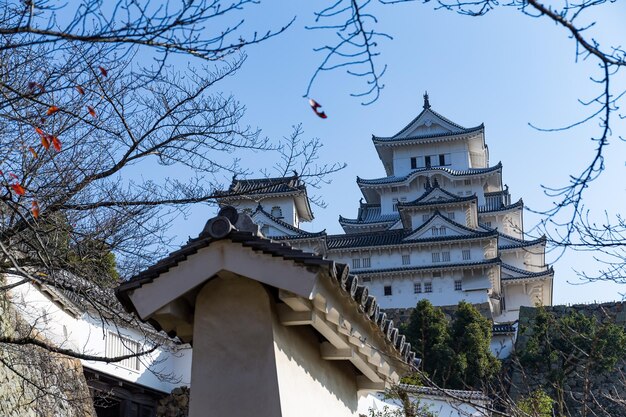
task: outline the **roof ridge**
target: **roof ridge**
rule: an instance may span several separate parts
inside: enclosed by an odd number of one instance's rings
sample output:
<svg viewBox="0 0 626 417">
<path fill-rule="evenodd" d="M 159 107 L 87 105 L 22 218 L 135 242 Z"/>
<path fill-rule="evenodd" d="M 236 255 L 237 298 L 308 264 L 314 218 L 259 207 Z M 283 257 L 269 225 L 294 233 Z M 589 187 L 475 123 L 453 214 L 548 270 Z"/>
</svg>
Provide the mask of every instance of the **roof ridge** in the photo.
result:
<svg viewBox="0 0 626 417">
<path fill-rule="evenodd" d="M 418 139 L 423 139 L 455 136 L 473 133 L 484 129 L 484 125 L 482 122 L 481 124 L 470 128 L 465 128 L 461 131 L 453 132 L 446 132 L 434 133 L 411 136 L 401 137 L 393 136 L 389 137 L 372 135 L 372 139 L 375 143 L 376 141 L 385 142 L 395 142 L 408 141 Z"/>
<path fill-rule="evenodd" d="M 440 217 L 442 219 L 447 223 L 460 228 L 466 231 L 471 232 L 473 236 L 485 236 L 485 237 L 499 234 L 495 231 L 487 232 L 478 231 L 480 230 L 470 228 L 455 221 L 450 219 L 442 214 L 437 208 L 432 216 L 420 226 L 409 233 L 407 237 L 411 235 L 416 234 L 422 230 L 428 228 L 428 224 L 436 217 Z M 461 237 L 459 236 L 444 236 L 447 237 Z"/>
<path fill-rule="evenodd" d="M 441 171 L 446 172 L 453 176 L 461 176 L 482 174 L 496 171 L 502 168 L 502 163 L 498 162 L 497 164 L 490 167 L 480 168 L 470 168 L 463 170 L 455 170 L 445 167 L 429 167 L 419 168 L 412 170 L 407 174 L 400 177 L 390 176 L 373 179 L 364 179 L 357 176 L 357 184 L 389 184 L 406 181 L 412 176 L 416 176 L 423 173 L 431 171 Z"/>
</svg>

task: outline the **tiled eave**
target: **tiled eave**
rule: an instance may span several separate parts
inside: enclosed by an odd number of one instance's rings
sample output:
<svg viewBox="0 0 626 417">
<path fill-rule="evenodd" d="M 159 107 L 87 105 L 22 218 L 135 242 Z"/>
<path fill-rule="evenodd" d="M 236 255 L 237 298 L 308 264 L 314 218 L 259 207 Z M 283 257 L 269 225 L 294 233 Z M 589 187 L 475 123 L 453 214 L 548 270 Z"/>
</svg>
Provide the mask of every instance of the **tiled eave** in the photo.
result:
<svg viewBox="0 0 626 417">
<path fill-rule="evenodd" d="M 451 244 L 457 242 L 465 242 L 473 240 L 478 240 L 493 239 L 497 238 L 497 233 L 491 232 L 482 232 L 470 235 L 443 236 L 418 239 L 404 240 L 400 240 L 393 242 L 365 242 L 362 244 L 347 244 L 340 246 L 333 246 L 332 238 L 327 240 L 329 252 L 343 251 L 357 249 L 361 250 L 372 249 L 381 249 L 402 248 L 410 246 L 430 245 L 434 243 L 447 244 Z M 368 236 L 363 236 L 363 234 L 353 234 L 353 237 L 362 237 L 366 241 Z M 403 230 L 397 231 L 406 234 Z M 388 233 L 393 231 L 384 231 Z"/>
<path fill-rule="evenodd" d="M 340 225 L 368 226 L 380 226 L 391 225 L 399 220 L 399 218 L 389 219 L 382 219 L 377 221 L 375 220 L 371 221 L 345 218 L 339 215 L 339 220 Z"/>
<path fill-rule="evenodd" d="M 531 272 L 506 264 L 502 264 L 502 272 L 508 272 L 518 275 L 513 277 L 506 277 L 501 274 L 501 281 L 503 285 L 509 284 L 522 283 L 532 282 L 537 281 L 542 281 L 549 278 L 553 278 L 554 272 L 552 266 L 543 271 L 535 272 Z"/>
<path fill-rule="evenodd" d="M 540 245 L 545 246 L 546 242 L 546 237 L 544 236 L 540 238 L 533 240 L 523 240 L 511 237 L 512 236 L 505 236 L 506 239 L 512 240 L 517 242 L 515 244 L 503 245 L 498 247 L 499 250 L 502 251 L 516 250 L 521 248 L 525 248 Z M 501 232 L 499 235 L 502 236 Z"/>
<path fill-rule="evenodd" d="M 447 132 L 407 137 L 382 137 L 372 136 L 372 140 L 375 146 L 395 146 L 412 145 L 416 143 L 426 143 L 448 141 L 470 138 L 484 132 L 484 124 L 458 132 Z"/>
<path fill-rule="evenodd" d="M 512 334 L 516 333 L 515 322 L 511 322 L 513 323 L 494 323 L 492 327 L 492 334 L 495 335 L 505 335 Z"/>
<path fill-rule="evenodd" d="M 521 197 L 518 201 L 512 204 L 496 209 L 487 209 L 483 207 L 479 207 L 478 212 L 481 214 L 500 213 L 508 211 L 519 210 L 523 209 L 524 205 L 522 200 Z"/>
<path fill-rule="evenodd" d="M 440 397 L 448 400 L 471 400 L 487 402 L 491 399 L 480 391 L 458 390 L 444 389 L 436 387 L 419 386 L 406 384 L 398 384 L 399 388 L 402 389 L 411 394 L 415 394 L 421 397 Z"/>
<path fill-rule="evenodd" d="M 359 187 L 378 188 L 382 186 L 398 186 L 409 182 L 419 175 L 439 173 L 453 177 L 481 176 L 488 175 L 501 171 L 503 165 L 500 163 L 488 168 L 472 168 L 465 170 L 454 170 L 444 167 L 421 168 L 413 170 L 407 175 L 400 177 L 391 176 L 377 179 L 363 179 L 357 176 L 357 184 Z"/>
<path fill-rule="evenodd" d="M 442 207 L 449 207 L 454 206 L 465 205 L 468 203 L 473 203 L 477 204 L 477 198 L 474 194 L 473 196 L 461 197 L 456 199 L 444 200 L 421 202 L 398 203 L 398 211 L 410 211 L 422 209 L 426 207 L 433 207 L 437 206 Z"/>
<path fill-rule="evenodd" d="M 367 276 L 394 273 L 400 275 L 404 275 L 411 274 L 415 272 L 420 272 L 437 271 L 447 269 L 480 269 L 488 267 L 498 267 L 501 263 L 500 258 L 494 258 L 485 261 L 462 263 L 439 264 L 439 265 L 432 264 L 423 266 L 410 266 L 390 268 L 372 269 L 367 270 L 365 269 L 354 271 L 360 276 Z"/>
</svg>

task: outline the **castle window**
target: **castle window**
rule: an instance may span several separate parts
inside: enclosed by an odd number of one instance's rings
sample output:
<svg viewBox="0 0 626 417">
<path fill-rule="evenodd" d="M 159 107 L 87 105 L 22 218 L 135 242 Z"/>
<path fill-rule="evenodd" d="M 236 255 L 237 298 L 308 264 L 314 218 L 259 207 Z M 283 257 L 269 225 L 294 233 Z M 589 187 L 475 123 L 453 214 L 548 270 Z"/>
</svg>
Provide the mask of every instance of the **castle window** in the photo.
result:
<svg viewBox="0 0 626 417">
<path fill-rule="evenodd" d="M 427 293 L 432 293 L 432 283 L 430 282 L 426 282 L 424 285 L 424 292 Z"/>
<path fill-rule="evenodd" d="M 365 268 L 369 268 L 371 265 L 371 258 L 369 257 L 362 259 L 362 267 Z"/>
<path fill-rule="evenodd" d="M 454 290 L 457 291 L 461 291 L 462 289 L 462 281 L 460 280 L 455 280 L 454 283 Z"/>
<path fill-rule="evenodd" d="M 449 251 L 445 251 L 441 253 L 442 262 L 449 262 L 450 260 L 450 253 Z"/>
<path fill-rule="evenodd" d="M 432 262 L 435 263 L 441 262 L 440 252 L 434 252 L 431 254 L 432 258 Z"/>
<path fill-rule="evenodd" d="M 426 168 L 431 168 L 431 156 L 425 156 L 425 164 Z"/>
<path fill-rule="evenodd" d="M 432 236 L 438 236 L 439 234 L 439 229 L 437 227 L 433 227 L 431 228 L 432 234 Z"/>
<path fill-rule="evenodd" d="M 448 211 L 447 216 L 450 220 L 454 220 L 455 218 L 455 213 L 453 212 L 449 212 Z"/>
<path fill-rule="evenodd" d="M 464 181 L 464 185 L 469 186 L 471 186 L 471 179 L 465 179 Z"/>
<path fill-rule="evenodd" d="M 415 157 L 411 157 L 410 160 L 411 165 L 411 169 L 417 169 L 417 158 Z"/>
<path fill-rule="evenodd" d="M 440 278 L 441 276 L 441 272 L 433 272 L 432 275 L 433 278 Z"/>
<path fill-rule="evenodd" d="M 484 222 L 484 225 L 490 228 L 492 227 L 492 222 L 490 221 L 486 222 Z"/>
<path fill-rule="evenodd" d="M 471 253 L 469 249 L 465 250 L 462 250 L 462 259 L 465 260 L 470 260 L 471 258 Z"/>
<path fill-rule="evenodd" d="M 402 265 L 409 265 L 410 263 L 410 256 L 409 254 L 405 254 L 403 255 L 402 256 Z"/>
<path fill-rule="evenodd" d="M 439 165 L 442 166 L 446 165 L 445 156 L 444 154 L 439 154 Z"/>
<path fill-rule="evenodd" d="M 441 236 L 445 236 L 447 232 L 447 230 L 445 226 L 442 226 L 441 228 L 440 226 L 439 233 Z"/>
<path fill-rule="evenodd" d="M 422 290 L 421 283 L 414 283 L 414 293 L 417 294 L 422 292 Z"/>
<path fill-rule="evenodd" d="M 398 211 L 398 206 L 397 208 L 398 200 L 397 198 L 393 198 L 392 200 L 393 204 L 393 211 Z"/>
<path fill-rule="evenodd" d="M 361 259 L 359 258 L 355 258 L 353 259 L 352 260 L 352 267 L 355 269 L 361 268 Z"/>
<path fill-rule="evenodd" d="M 422 217 L 422 219 L 424 223 L 428 221 L 430 217 L 430 215 L 428 214 L 423 214 Z"/>
<path fill-rule="evenodd" d="M 124 337 L 112 332 L 108 332 L 107 336 L 105 352 L 107 357 L 115 357 L 136 354 L 140 352 L 140 344 L 134 340 Z M 136 371 L 140 370 L 140 362 L 138 357 L 131 357 L 118 362 L 116 364 L 123 367 Z"/>
<path fill-rule="evenodd" d="M 271 215 L 279 219 L 283 219 L 283 215 L 281 207 L 275 206 L 271 208 Z"/>
<path fill-rule="evenodd" d="M 388 285 L 384 286 L 384 295 L 387 296 L 391 296 L 392 294 L 392 287 L 391 285 Z"/>
</svg>

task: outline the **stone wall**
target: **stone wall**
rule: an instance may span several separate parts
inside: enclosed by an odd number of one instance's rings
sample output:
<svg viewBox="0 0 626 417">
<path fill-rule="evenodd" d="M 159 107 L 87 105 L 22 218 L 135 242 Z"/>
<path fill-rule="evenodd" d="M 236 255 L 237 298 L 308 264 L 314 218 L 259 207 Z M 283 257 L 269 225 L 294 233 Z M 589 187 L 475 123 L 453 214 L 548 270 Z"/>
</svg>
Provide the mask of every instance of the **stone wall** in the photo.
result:
<svg viewBox="0 0 626 417">
<path fill-rule="evenodd" d="M 95 413 L 80 361 L 52 353 L 33 346 L 22 346 L 0 343 L 0 416 L 5 417 L 94 417 Z M 5 296 L 0 293 L 0 337 L 16 337 L 32 330 L 20 319 Z"/>
<path fill-rule="evenodd" d="M 188 387 L 180 387 L 174 389 L 170 395 L 160 400 L 157 409 L 157 417 L 188 417 L 189 401 L 189 396 L 190 392 Z"/>
<path fill-rule="evenodd" d="M 586 373 L 584 369 L 580 369 L 567 379 L 564 385 L 565 401 L 568 410 L 566 415 L 575 416 L 582 415 L 582 408 L 585 379 L 584 375 L 589 375 L 590 396 L 584 400 L 586 405 L 591 409 L 586 415 L 601 416 L 626 416 L 626 357 L 615 366 L 614 370 L 599 374 Z M 510 384 L 509 393 L 513 401 L 518 401 L 521 397 L 526 396 L 533 391 L 541 388 L 554 398 L 554 394 L 549 387 L 547 379 L 547 370 L 537 371 L 522 369 L 514 359 L 509 362 L 510 376 Z M 611 322 L 626 327 L 626 303 L 618 302 L 599 304 L 543 307 L 548 311 L 559 317 L 566 315 L 571 311 L 576 311 L 588 316 L 595 316 L 600 323 Z M 514 352 L 520 354 L 526 349 L 531 333 L 529 329 L 537 315 L 538 309 L 531 307 L 521 307 L 519 321 L 520 326 Z"/>
<path fill-rule="evenodd" d="M 408 324 L 412 312 L 415 308 L 390 308 L 381 310 L 386 313 L 388 318 L 394 321 L 395 326 L 404 325 Z M 491 320 L 492 316 L 490 309 L 489 303 L 484 303 L 480 304 L 474 304 L 474 307 L 485 317 Z M 446 306 L 435 306 L 441 309 L 449 320 L 451 320 L 455 312 L 458 308 L 458 305 L 450 305 Z"/>
</svg>

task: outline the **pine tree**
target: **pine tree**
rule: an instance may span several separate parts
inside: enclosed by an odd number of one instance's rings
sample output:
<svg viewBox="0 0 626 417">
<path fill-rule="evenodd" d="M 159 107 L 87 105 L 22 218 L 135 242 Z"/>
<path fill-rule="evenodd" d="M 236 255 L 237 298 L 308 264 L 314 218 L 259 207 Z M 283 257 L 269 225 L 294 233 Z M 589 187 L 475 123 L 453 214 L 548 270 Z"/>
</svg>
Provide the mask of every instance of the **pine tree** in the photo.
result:
<svg viewBox="0 0 626 417">
<path fill-rule="evenodd" d="M 464 302 L 459 303 L 458 308 L 454 315 L 452 322 L 448 321 L 440 308 L 434 306 L 427 300 L 420 300 L 412 313 L 405 334 L 415 350 L 418 357 L 422 359 L 422 370 L 428 374 L 434 383 L 445 388 L 456 388 L 460 389 L 479 388 L 499 372 L 501 363 L 495 358 L 490 349 L 491 331 L 491 322 L 480 314 L 478 310 L 471 304 Z"/>
<path fill-rule="evenodd" d="M 406 336 L 416 352 L 417 356 L 421 359 L 421 367 L 431 378 L 438 385 L 445 386 L 450 374 L 450 369 L 448 365 L 451 364 L 454 354 L 450 347 L 449 325 L 444 314 L 441 309 L 435 307 L 427 300 L 421 300 L 411 314 L 409 323 L 406 330 Z"/>
</svg>

